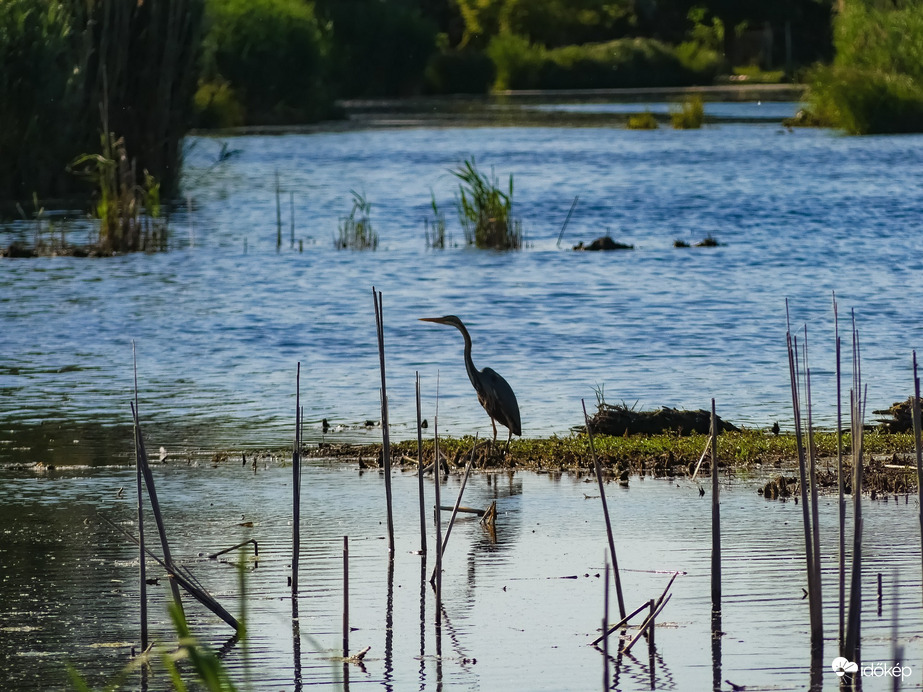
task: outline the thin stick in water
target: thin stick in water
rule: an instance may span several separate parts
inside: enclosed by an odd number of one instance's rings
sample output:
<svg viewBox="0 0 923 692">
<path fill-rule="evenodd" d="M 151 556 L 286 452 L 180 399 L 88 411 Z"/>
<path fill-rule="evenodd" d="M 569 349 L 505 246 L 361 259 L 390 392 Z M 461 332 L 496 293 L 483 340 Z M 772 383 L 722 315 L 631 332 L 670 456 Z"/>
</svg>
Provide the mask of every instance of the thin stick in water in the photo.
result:
<svg viewBox="0 0 923 692">
<path fill-rule="evenodd" d="M 839 647 L 842 654 L 845 641 L 845 529 L 846 515 L 845 481 L 843 462 L 842 396 L 841 387 L 841 340 L 838 330 L 838 313 L 836 297 L 834 291 L 833 296 L 833 304 L 835 335 L 836 380 L 837 412 L 837 470 L 838 492 L 839 546 L 838 566 L 839 576 Z"/>
<path fill-rule="evenodd" d="M 625 618 L 625 608 L 621 585 L 613 534 L 608 509 L 600 462 L 596 456 L 591 427 L 584 400 L 582 400 L 582 404 L 589 443 L 602 504 L 610 553 L 612 560 L 617 599 L 620 617 Z"/>
<path fill-rule="evenodd" d="M 148 648 L 148 621 L 147 598 L 146 563 L 144 525 L 143 508 L 143 483 L 139 441 L 140 429 L 135 424 L 134 429 L 134 439 L 136 463 L 137 505 L 137 517 L 139 533 L 139 572 L 140 594 L 141 644 L 142 652 Z M 135 343 L 132 339 L 132 348 L 134 379 L 134 392 L 135 410 L 138 410 L 137 358 Z"/>
<path fill-rule="evenodd" d="M 475 450 L 477 446 L 477 436 L 476 434 L 475 442 L 465 470 L 460 489 L 446 531 L 445 535 L 442 540 L 440 553 L 444 556 L 454 522 L 459 510 L 464 490 L 468 479 L 475 455 Z"/>
<path fill-rule="evenodd" d="M 291 585 L 293 594 L 298 594 L 298 582 L 300 555 L 300 492 L 301 480 L 300 457 L 300 395 L 300 362 L 298 362 L 296 372 L 296 402 L 295 435 L 293 453 L 293 541 L 292 574 Z"/>
<path fill-rule="evenodd" d="M 421 403 L 420 380 L 419 372 L 416 372 L 416 405 L 417 421 L 418 453 L 418 483 L 421 535 L 421 554 L 426 556 L 427 550 L 425 509 L 422 446 L 422 424 Z"/>
<path fill-rule="evenodd" d="M 278 169 L 275 172 L 275 189 L 276 205 L 277 227 L 277 250 L 281 248 L 282 240 L 282 226 L 281 215 L 280 186 Z"/>
<path fill-rule="evenodd" d="M 609 601 L 609 570 L 608 553 L 604 553 L 604 610 L 602 622 L 603 652 L 604 667 L 603 674 L 603 691 L 609 690 L 608 641 L 608 623 Z"/>
<path fill-rule="evenodd" d="M 381 405 L 383 446 L 382 450 L 387 510 L 387 523 L 389 543 L 389 552 L 393 556 L 395 551 L 392 506 L 391 477 L 391 460 L 389 430 L 388 408 L 383 329 L 383 311 L 382 294 L 373 287 L 373 299 L 376 316 L 377 333 L 380 361 L 381 389 Z"/>
<path fill-rule="evenodd" d="M 342 635 L 343 649 L 343 658 L 349 658 L 349 577 L 348 572 L 349 564 L 348 541 L 348 536 L 343 536 L 343 623 L 343 631 Z"/>
<path fill-rule="evenodd" d="M 579 198 L 578 194 L 574 199 L 567 215 L 558 236 L 557 240 L 556 247 L 560 247 L 561 242 L 565 231 L 571 217 L 577 205 Z"/>
<path fill-rule="evenodd" d="M 436 597 L 435 620 L 436 625 L 441 625 L 441 585 L 442 563 L 442 551 L 438 548 L 442 545 L 441 528 L 441 512 L 437 510 L 435 514 L 436 542 L 437 547 L 434 572 Z M 436 508 L 440 506 L 440 474 L 441 464 L 439 458 L 438 427 L 439 381 L 439 371 L 437 370 L 436 401 L 434 420 L 434 448 L 435 452 L 434 473 L 435 499 Z M 433 583 L 432 577 L 429 582 Z"/>
<path fill-rule="evenodd" d="M 916 351 L 913 351 L 913 366 L 914 394 L 912 410 L 914 439 L 919 503 L 919 519 L 921 534 L 921 544 L 923 544 L 923 444 L 921 444 L 921 415 L 920 382 L 918 375 Z"/>
<path fill-rule="evenodd" d="M 712 543 L 711 566 L 711 583 L 712 605 L 713 611 L 720 610 L 721 606 L 722 586 L 721 570 L 720 509 L 719 495 L 720 489 L 718 470 L 717 443 L 717 422 L 715 400 L 711 399 L 711 469 L 712 491 Z"/>
</svg>

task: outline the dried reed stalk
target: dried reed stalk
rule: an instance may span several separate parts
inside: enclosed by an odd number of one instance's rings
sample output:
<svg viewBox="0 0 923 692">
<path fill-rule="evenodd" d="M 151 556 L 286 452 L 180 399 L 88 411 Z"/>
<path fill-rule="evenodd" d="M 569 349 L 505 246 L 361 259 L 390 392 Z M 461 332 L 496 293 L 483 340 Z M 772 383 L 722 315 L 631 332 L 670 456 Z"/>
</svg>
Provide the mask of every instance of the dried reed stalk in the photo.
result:
<svg viewBox="0 0 923 692">
<path fill-rule="evenodd" d="M 421 403 L 420 380 L 419 372 L 416 372 L 416 406 L 417 422 L 418 482 L 421 537 L 421 554 L 426 555 L 427 551 L 425 506 L 423 473 L 424 475 L 422 444 L 422 424 Z"/>
<path fill-rule="evenodd" d="M 441 546 L 441 552 L 444 556 L 446 549 L 450 534 L 459 510 L 462 498 L 470 472 L 475 456 L 475 452 L 477 445 L 477 439 L 478 435 L 476 434 L 475 441 L 467 464 L 465 470 L 460 488 Z"/>
<path fill-rule="evenodd" d="M 625 608 L 621 585 L 613 534 L 608 509 L 600 462 L 596 456 L 591 427 L 584 400 L 582 402 L 586 428 L 597 481 L 601 499 L 610 553 L 612 560 L 615 585 L 620 617 L 625 618 Z"/>
<path fill-rule="evenodd" d="M 348 536 L 344 536 L 343 539 L 343 628 L 342 636 L 343 656 L 344 659 L 349 657 L 349 573 L 348 575 L 349 565 Z"/>
<path fill-rule="evenodd" d="M 136 470 L 137 504 L 137 518 L 139 534 L 139 572 L 140 594 L 141 647 L 145 651 L 148 647 L 148 621 L 146 567 L 145 541 L 143 507 L 143 482 L 139 440 L 140 430 L 138 426 L 134 424 L 134 438 Z M 135 343 L 132 339 L 132 347 L 134 382 L 134 407 L 137 412 L 138 406 L 137 360 Z"/>
<path fill-rule="evenodd" d="M 383 446 L 382 451 L 385 480 L 385 486 L 387 510 L 387 523 L 389 542 L 389 552 L 393 557 L 395 550 L 392 505 L 391 476 L 391 461 L 386 376 L 383 328 L 383 313 L 382 294 L 373 286 L 372 290 L 376 319 L 378 344 L 380 360 L 381 388 L 380 394 L 381 400 L 381 407 Z"/>
<path fill-rule="evenodd" d="M 809 482 L 812 522 L 812 541 L 814 565 L 813 567 L 815 584 L 817 595 L 818 608 L 822 610 L 822 590 L 819 523 L 818 493 L 816 471 L 816 452 L 814 442 L 812 414 L 811 381 L 811 373 L 808 361 L 807 328 L 805 324 L 805 333 L 803 349 L 804 359 L 805 384 L 807 403 L 807 427 L 809 471 Z"/>
<path fill-rule="evenodd" d="M 429 583 L 434 584 L 436 596 L 435 621 L 437 628 L 437 649 L 440 641 L 441 610 L 442 560 L 442 551 L 438 548 L 442 545 L 441 522 L 441 512 L 437 509 L 435 513 L 436 543 L 437 548 L 436 553 L 434 574 L 435 582 L 432 577 Z M 440 505 L 440 473 L 438 431 L 439 378 L 439 371 L 437 370 L 436 405 L 434 420 L 434 447 L 435 455 L 434 470 L 435 504 L 438 509 Z"/>
<path fill-rule="evenodd" d="M 863 472 L 862 460 L 866 393 L 861 377 L 861 352 L 859 336 L 853 311 L 852 318 L 853 365 L 853 388 L 850 393 L 853 470 L 852 490 L 854 507 L 854 526 L 852 570 L 851 574 L 849 607 L 843 656 L 859 664 L 859 653 L 861 622 L 861 562 L 863 521 L 861 503 Z"/>
<path fill-rule="evenodd" d="M 175 567 L 171 554 L 154 482 L 153 474 L 150 470 L 139 422 L 137 411 L 133 401 L 131 405 L 135 429 L 137 430 L 136 442 L 140 455 L 142 474 L 148 491 L 148 495 L 161 543 L 164 556 L 164 561 L 169 567 L 168 571 L 173 598 L 178 608 L 182 611 L 182 603 L 179 590 L 175 578 Z"/>
<path fill-rule="evenodd" d="M 722 589 L 721 564 L 720 500 L 720 488 L 718 470 L 717 441 L 717 422 L 715 400 L 711 399 L 711 428 L 710 432 L 711 452 L 712 507 L 712 543 L 711 566 L 711 584 L 712 610 L 720 610 Z"/>
<path fill-rule="evenodd" d="M 292 574 L 291 586 L 293 595 L 298 593 L 298 582 L 300 555 L 300 511 L 301 499 L 300 495 L 301 481 L 301 454 L 300 397 L 300 362 L 298 362 L 296 373 L 296 398 L 295 435 L 293 449 L 293 541 Z"/>
<path fill-rule="evenodd" d="M 821 605 L 818 585 L 819 577 L 815 570 L 814 547 L 811 523 L 811 513 L 808 498 L 808 486 L 799 392 L 799 372 L 797 339 L 788 331 L 786 335 L 788 354 L 794 419 L 799 466 L 799 474 L 803 521 L 809 601 L 809 613 L 811 628 L 812 659 L 821 655 L 823 646 Z"/>
<path fill-rule="evenodd" d="M 845 479 L 843 461 L 843 446 L 841 374 L 841 340 L 838 328 L 838 313 L 836 297 L 834 292 L 833 297 L 833 304 L 835 335 L 835 354 L 837 410 L 837 473 L 838 495 L 839 549 L 838 561 L 839 595 L 838 609 L 839 613 L 839 647 L 841 654 L 845 643 L 845 558 L 846 512 L 845 487 Z"/>
</svg>

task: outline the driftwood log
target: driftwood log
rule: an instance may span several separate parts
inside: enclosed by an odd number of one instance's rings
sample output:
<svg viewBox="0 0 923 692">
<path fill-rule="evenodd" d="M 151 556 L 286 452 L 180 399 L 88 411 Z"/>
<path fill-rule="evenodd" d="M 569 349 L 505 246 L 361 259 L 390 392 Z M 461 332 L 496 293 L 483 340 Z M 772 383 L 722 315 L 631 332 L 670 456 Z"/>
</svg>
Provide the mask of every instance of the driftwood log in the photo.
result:
<svg viewBox="0 0 923 692">
<path fill-rule="evenodd" d="M 879 418 L 878 421 L 883 429 L 887 432 L 894 433 L 905 433 L 912 432 L 913 428 L 912 421 L 912 409 L 913 397 L 909 397 L 907 400 L 894 403 L 886 410 L 877 410 L 873 413 L 878 416 L 890 416 L 890 418 Z"/>
<path fill-rule="evenodd" d="M 622 405 L 604 404 L 598 406 L 597 412 L 589 419 L 590 430 L 595 434 L 617 436 L 640 434 L 648 435 L 666 433 L 676 433 L 680 435 L 701 434 L 709 434 L 711 414 L 704 410 L 687 411 L 666 407 L 653 411 L 636 411 Z M 719 418 L 717 420 L 718 432 L 739 431 L 737 427 Z"/>
</svg>

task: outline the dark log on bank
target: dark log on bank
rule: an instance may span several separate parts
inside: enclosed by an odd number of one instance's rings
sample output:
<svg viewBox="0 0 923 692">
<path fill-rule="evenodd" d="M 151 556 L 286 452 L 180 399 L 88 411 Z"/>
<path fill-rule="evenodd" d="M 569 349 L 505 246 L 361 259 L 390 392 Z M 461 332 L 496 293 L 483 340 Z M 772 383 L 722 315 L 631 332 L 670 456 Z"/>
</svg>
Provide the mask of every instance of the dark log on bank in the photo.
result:
<svg viewBox="0 0 923 692">
<path fill-rule="evenodd" d="M 589 422 L 590 429 L 595 434 L 618 436 L 641 434 L 650 435 L 674 432 L 680 435 L 701 434 L 709 434 L 711 413 L 704 410 L 688 411 L 664 407 L 655 411 L 636 411 L 622 405 L 601 404 Z M 739 432 L 739 428 L 723 420 L 719 417 L 716 422 L 718 432 Z"/>
</svg>

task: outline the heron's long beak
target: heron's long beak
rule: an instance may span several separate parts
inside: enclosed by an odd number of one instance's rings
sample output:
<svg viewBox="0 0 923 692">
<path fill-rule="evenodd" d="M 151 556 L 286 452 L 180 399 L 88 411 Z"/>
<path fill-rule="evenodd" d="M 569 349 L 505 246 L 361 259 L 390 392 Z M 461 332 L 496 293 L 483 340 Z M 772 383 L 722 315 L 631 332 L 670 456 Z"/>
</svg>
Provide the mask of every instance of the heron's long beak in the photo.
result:
<svg viewBox="0 0 923 692">
<path fill-rule="evenodd" d="M 440 318 L 419 318 L 419 321 L 424 321 L 442 324 L 446 323 L 444 319 L 445 318 L 438 317 Z"/>
</svg>

